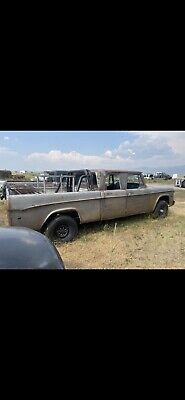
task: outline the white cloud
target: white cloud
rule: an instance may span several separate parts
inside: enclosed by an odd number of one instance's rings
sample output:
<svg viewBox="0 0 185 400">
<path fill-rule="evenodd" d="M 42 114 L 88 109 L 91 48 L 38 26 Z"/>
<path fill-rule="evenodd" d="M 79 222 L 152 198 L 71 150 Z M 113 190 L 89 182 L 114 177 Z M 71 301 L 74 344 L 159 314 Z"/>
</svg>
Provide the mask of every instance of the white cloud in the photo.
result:
<svg viewBox="0 0 185 400">
<path fill-rule="evenodd" d="M 105 156 L 111 158 L 112 156 L 112 151 L 108 150 L 105 152 Z"/>
<path fill-rule="evenodd" d="M 8 136 L 4 136 L 4 140 L 8 141 L 10 138 Z"/>
<path fill-rule="evenodd" d="M 17 155 L 18 153 L 8 148 L 3 146 L 4 147 L 0 146 L 0 155 L 8 155 L 6 156 L 11 155 L 9 156 L 13 155 Z"/>
<path fill-rule="evenodd" d="M 166 143 L 167 145 L 171 147 L 172 151 L 175 153 L 181 154 L 185 154 L 185 131 L 181 132 L 171 131 L 144 131 L 142 132 L 136 132 L 138 133 L 132 132 L 128 132 L 132 135 L 137 135 L 143 138 L 146 137 L 150 138 L 151 141 L 156 140 L 162 141 Z"/>
<path fill-rule="evenodd" d="M 103 155 L 82 154 L 76 151 L 64 152 L 58 149 L 49 151 L 48 153 L 40 152 L 36 152 L 28 155 L 25 159 L 27 166 L 32 164 L 32 169 L 34 163 L 35 169 L 67 169 L 90 168 L 101 168 L 144 169 L 146 167 L 152 167 L 156 169 L 164 167 L 164 169 L 172 165 L 185 165 L 185 132 L 129 132 L 129 137 L 118 145 L 116 148 L 107 148 Z"/>
<path fill-rule="evenodd" d="M 130 136 L 130 140 L 126 142 L 121 143 L 119 147 L 113 151 L 114 154 L 128 154 L 131 149 L 133 154 L 136 163 L 142 161 L 141 165 L 150 165 L 155 166 L 155 163 L 160 166 L 178 165 L 185 164 L 185 132 L 181 132 L 147 131 L 142 132 L 129 132 Z"/>
<path fill-rule="evenodd" d="M 28 155 L 27 159 L 30 160 L 44 160 L 50 162 L 56 163 L 57 162 L 67 162 L 65 161 L 83 163 L 90 162 L 90 163 L 99 161 L 100 157 L 99 156 L 83 155 L 75 151 L 74 151 L 67 153 L 62 152 L 59 150 L 51 150 L 50 152 L 46 153 L 33 153 L 29 155 Z"/>
<path fill-rule="evenodd" d="M 165 139 L 161 138 L 154 137 L 139 135 L 137 135 L 132 137 L 130 141 L 126 141 L 120 144 L 117 148 L 112 151 L 112 155 L 113 159 L 118 154 L 121 158 L 131 158 L 136 161 L 145 160 L 151 159 L 156 156 L 161 156 L 161 158 L 171 157 L 174 154 L 171 148 L 168 144 Z"/>
<path fill-rule="evenodd" d="M 52 150 L 47 153 L 33 153 L 27 156 L 25 160 L 28 162 L 32 162 L 37 163 L 38 167 L 42 165 L 44 170 L 45 169 L 53 168 L 62 169 L 89 168 L 109 168 L 113 167 L 118 168 L 126 168 L 130 160 L 125 158 L 125 160 L 118 155 L 116 155 L 112 160 L 111 155 L 111 151 L 108 150 L 106 153 L 101 156 L 91 155 L 87 155 L 79 153 L 74 151 L 67 153 L 63 152 L 59 150 Z"/>
</svg>

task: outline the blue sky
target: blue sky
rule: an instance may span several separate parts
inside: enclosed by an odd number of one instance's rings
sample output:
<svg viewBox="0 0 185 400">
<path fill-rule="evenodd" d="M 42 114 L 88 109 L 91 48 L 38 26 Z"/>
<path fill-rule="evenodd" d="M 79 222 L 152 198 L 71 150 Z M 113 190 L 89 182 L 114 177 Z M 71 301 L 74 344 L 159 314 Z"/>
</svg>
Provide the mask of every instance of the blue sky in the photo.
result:
<svg viewBox="0 0 185 400">
<path fill-rule="evenodd" d="M 185 132 L 6 132 L 0 131 L 0 169 L 25 170 L 65 169 L 86 168 L 141 168 L 142 170 L 150 168 L 160 170 L 163 166 L 178 165 L 185 164 Z"/>
<path fill-rule="evenodd" d="M 116 147 L 121 143 L 124 137 L 125 140 L 129 138 L 129 134 L 125 132 L 124 134 L 120 132 L 51 132 L 0 132 L 0 147 L 4 141 L 12 150 L 22 153 L 27 154 L 35 152 L 48 152 L 53 149 L 57 149 L 61 150 L 65 152 L 76 151 L 80 153 L 87 154 L 99 155 L 105 152 L 108 146 L 109 148 Z M 4 136 L 10 139 L 3 140 Z"/>
</svg>

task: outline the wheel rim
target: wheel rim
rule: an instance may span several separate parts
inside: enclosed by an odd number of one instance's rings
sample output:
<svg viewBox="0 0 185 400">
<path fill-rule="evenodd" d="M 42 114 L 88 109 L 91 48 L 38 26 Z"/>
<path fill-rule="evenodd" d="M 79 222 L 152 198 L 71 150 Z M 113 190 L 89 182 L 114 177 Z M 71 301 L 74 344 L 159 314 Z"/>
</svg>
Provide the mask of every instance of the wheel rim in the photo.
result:
<svg viewBox="0 0 185 400">
<path fill-rule="evenodd" d="M 57 238 L 66 238 L 69 233 L 69 229 L 67 225 L 61 225 L 55 230 L 55 234 Z"/>
<path fill-rule="evenodd" d="M 166 209 L 164 208 L 160 208 L 159 211 L 159 216 L 164 217 L 166 212 Z"/>
</svg>

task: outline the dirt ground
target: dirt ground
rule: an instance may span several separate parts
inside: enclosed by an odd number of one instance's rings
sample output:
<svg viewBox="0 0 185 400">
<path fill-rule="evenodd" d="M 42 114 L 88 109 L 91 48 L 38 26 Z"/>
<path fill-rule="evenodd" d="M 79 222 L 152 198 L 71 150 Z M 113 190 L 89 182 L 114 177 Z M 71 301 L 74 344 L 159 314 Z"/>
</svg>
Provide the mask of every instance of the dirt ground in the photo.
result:
<svg viewBox="0 0 185 400">
<path fill-rule="evenodd" d="M 73 242 L 65 244 L 57 244 L 56 246 L 62 257 L 66 268 L 104 268 L 102 269 L 113 268 L 185 268 L 185 189 L 178 189 L 175 194 L 176 204 L 169 209 L 169 214 L 167 218 L 159 220 L 153 220 L 150 216 L 146 215 L 134 216 L 119 220 L 106 222 L 88 224 L 80 227 L 79 234 Z M 0 226 L 7 225 L 6 206 L 6 202 L 0 201 Z"/>
</svg>

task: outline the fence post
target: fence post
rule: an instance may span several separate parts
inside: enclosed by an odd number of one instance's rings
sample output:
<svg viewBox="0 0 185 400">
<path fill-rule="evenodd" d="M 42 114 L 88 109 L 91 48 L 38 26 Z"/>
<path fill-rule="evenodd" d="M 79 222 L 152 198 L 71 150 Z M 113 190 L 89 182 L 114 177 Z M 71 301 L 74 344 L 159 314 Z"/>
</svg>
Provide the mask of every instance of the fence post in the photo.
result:
<svg viewBox="0 0 185 400">
<path fill-rule="evenodd" d="M 43 183 L 44 189 L 44 193 L 46 193 L 46 183 L 45 179 L 46 179 L 44 175 Z"/>
</svg>

